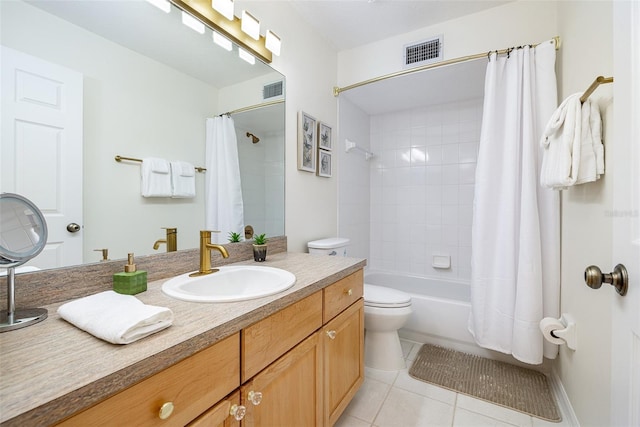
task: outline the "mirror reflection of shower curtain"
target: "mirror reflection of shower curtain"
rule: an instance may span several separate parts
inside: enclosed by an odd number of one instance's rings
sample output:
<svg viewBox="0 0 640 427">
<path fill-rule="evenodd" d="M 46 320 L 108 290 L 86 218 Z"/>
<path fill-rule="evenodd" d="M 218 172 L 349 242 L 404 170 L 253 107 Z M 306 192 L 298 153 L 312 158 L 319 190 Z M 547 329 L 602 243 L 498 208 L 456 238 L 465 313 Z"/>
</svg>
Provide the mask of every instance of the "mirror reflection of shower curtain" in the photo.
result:
<svg viewBox="0 0 640 427">
<path fill-rule="evenodd" d="M 545 342 L 539 328 L 539 321 L 545 316 L 559 317 L 560 268 L 559 193 L 540 187 L 539 178 L 542 156 L 539 140 L 545 125 L 557 106 L 557 94 L 555 70 L 555 46 L 553 42 L 545 42 L 535 48 L 526 47 L 512 51 L 509 56 L 492 54 L 487 68 L 482 126 L 476 174 L 472 230 L 471 314 L 469 320 L 469 329 L 480 346 L 513 355 L 518 360 L 532 364 L 542 363 L 544 357 L 555 358 L 558 346 Z"/>
<path fill-rule="evenodd" d="M 237 141 L 233 119 L 226 115 L 206 119 L 206 144 L 205 161 L 207 170 L 205 188 L 205 230 L 221 232 L 212 234 L 212 242 L 219 243 L 227 243 L 230 231 L 244 235 L 244 217 Z"/>
</svg>

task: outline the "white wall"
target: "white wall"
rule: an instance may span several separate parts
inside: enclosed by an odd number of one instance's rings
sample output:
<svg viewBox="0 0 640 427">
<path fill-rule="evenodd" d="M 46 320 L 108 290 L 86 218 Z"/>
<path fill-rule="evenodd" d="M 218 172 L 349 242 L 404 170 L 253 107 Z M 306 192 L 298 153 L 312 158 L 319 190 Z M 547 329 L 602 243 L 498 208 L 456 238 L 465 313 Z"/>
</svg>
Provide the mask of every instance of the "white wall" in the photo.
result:
<svg viewBox="0 0 640 427">
<path fill-rule="evenodd" d="M 178 249 L 198 247 L 199 230 L 204 222 L 204 174 L 196 174 L 197 197 L 193 199 L 140 198 L 140 163 L 115 163 L 115 155 L 140 158 L 147 157 L 161 157 L 171 160 L 184 160 L 201 167 L 204 157 L 204 119 L 217 109 L 217 90 L 204 83 L 60 19 L 22 2 L 2 2 L 2 44 L 78 71 L 84 75 L 84 262 L 98 261 L 101 255 L 92 249 L 109 248 L 110 259 L 125 258 L 128 252 L 151 253 L 154 240 L 165 236 L 161 227 L 178 227 Z M 134 219 L 142 217 L 148 218 L 143 224 Z"/>
<path fill-rule="evenodd" d="M 600 106 L 603 116 L 603 123 L 606 169 L 604 177 L 596 183 L 583 184 L 562 193 L 562 312 L 573 314 L 578 326 L 578 350 L 574 352 L 562 346 L 558 362 L 558 372 L 582 426 L 601 426 L 610 424 L 611 362 L 610 336 L 611 332 L 611 301 L 616 295 L 611 286 L 594 291 L 586 286 L 583 279 L 584 269 L 590 264 L 599 265 L 606 273 L 613 267 L 611 258 L 612 246 L 612 219 L 606 212 L 611 209 L 613 197 L 613 177 L 606 172 L 613 167 L 610 154 L 615 148 L 615 141 L 613 137 L 613 115 L 612 84 L 598 87 L 592 96 Z M 559 76 L 560 99 L 573 93 L 584 91 L 598 75 L 613 76 L 613 33 L 612 1 L 589 2 L 579 1 L 564 1 L 558 3 L 558 23 L 563 44 L 559 54 L 560 71 Z"/>
<path fill-rule="evenodd" d="M 306 245 L 308 241 L 326 237 L 331 237 L 337 235 L 337 174 L 330 179 L 318 177 L 311 173 L 297 170 L 297 115 L 301 110 L 337 129 L 337 101 L 331 92 L 337 81 L 337 53 L 333 47 L 307 27 L 294 9 L 286 2 L 256 1 L 236 1 L 236 10 L 245 7 L 268 28 L 272 28 L 283 39 L 281 57 L 274 57 L 272 66 L 286 76 L 286 148 L 285 229 L 288 240 L 289 252 L 306 252 Z"/>
</svg>

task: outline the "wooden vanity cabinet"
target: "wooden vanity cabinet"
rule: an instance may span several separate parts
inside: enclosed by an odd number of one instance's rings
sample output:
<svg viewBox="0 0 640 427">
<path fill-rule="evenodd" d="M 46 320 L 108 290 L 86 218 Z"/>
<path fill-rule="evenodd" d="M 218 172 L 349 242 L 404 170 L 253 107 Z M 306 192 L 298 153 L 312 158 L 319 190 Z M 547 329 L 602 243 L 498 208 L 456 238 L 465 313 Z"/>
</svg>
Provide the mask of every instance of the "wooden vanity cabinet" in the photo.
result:
<svg viewBox="0 0 640 427">
<path fill-rule="evenodd" d="M 243 427 L 266 426 L 332 426 L 340 416 L 364 380 L 364 340 L 363 277 L 361 270 L 243 330 L 241 338 L 242 348 L 242 373 L 241 402 L 248 410 L 242 422 Z M 300 341 L 300 335 L 309 337 Z"/>
<path fill-rule="evenodd" d="M 239 387 L 239 332 L 205 349 L 76 415 L 62 422 L 61 426 L 122 426 L 126 425 L 147 426 L 184 426 L 203 413 Z"/>
<path fill-rule="evenodd" d="M 231 413 L 232 409 L 238 410 L 240 406 L 240 392 L 236 390 L 236 391 L 198 417 L 186 427 L 240 427 L 240 422 Z"/>
</svg>

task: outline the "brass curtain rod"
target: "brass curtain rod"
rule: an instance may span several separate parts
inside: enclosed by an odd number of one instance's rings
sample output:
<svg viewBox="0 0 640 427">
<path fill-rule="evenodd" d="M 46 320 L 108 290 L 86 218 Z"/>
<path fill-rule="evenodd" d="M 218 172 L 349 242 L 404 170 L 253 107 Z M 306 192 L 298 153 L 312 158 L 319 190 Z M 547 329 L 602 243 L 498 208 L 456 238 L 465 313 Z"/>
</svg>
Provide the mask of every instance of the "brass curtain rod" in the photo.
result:
<svg viewBox="0 0 640 427">
<path fill-rule="evenodd" d="M 581 103 L 584 103 L 589 97 L 596 89 L 599 85 L 604 84 L 613 83 L 614 79 L 615 78 L 611 77 L 598 76 L 589 87 L 583 94 L 580 99 Z"/>
<path fill-rule="evenodd" d="M 282 99 L 278 100 L 266 102 L 241 108 L 220 114 L 220 116 L 225 115 L 230 115 L 234 114 L 253 110 L 269 106 L 278 104 L 286 102 Z"/>
<path fill-rule="evenodd" d="M 116 155 L 115 157 L 115 161 L 120 162 L 124 160 L 129 161 L 138 162 L 142 163 L 142 159 L 127 157 Z M 199 167 L 195 167 L 195 170 L 199 172 L 205 172 L 207 168 Z"/>
<path fill-rule="evenodd" d="M 339 87 L 335 86 L 333 89 L 334 96 L 337 97 L 341 92 L 391 78 L 439 67 L 488 57 L 492 53 L 503 54 L 507 54 L 513 50 L 513 48 L 506 48 L 506 49 L 491 51 L 451 59 L 410 69 L 400 71 L 377 77 L 343 87 Z M 552 39 L 557 51 L 560 47 L 561 41 L 559 36 L 557 36 Z M 539 45 L 539 43 L 530 46 L 535 47 Z"/>
</svg>

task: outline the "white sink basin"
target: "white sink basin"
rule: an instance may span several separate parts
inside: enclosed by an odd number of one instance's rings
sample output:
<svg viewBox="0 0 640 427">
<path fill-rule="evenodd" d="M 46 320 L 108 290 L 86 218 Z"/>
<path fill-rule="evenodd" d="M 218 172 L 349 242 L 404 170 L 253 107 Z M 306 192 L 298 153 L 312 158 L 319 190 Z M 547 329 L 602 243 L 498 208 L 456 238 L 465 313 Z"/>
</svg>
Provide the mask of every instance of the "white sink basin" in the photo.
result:
<svg viewBox="0 0 640 427">
<path fill-rule="evenodd" d="M 272 295 L 284 291 L 295 284 L 296 278 L 294 274 L 278 268 L 258 266 L 224 266 L 219 268 L 218 272 L 202 276 L 190 277 L 188 273 L 175 277 L 165 282 L 162 287 L 163 293 L 177 299 L 194 302 L 227 302 L 242 301 Z"/>
</svg>

